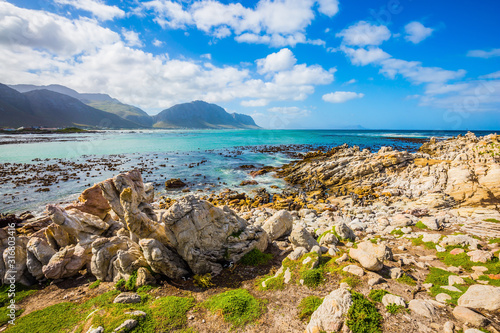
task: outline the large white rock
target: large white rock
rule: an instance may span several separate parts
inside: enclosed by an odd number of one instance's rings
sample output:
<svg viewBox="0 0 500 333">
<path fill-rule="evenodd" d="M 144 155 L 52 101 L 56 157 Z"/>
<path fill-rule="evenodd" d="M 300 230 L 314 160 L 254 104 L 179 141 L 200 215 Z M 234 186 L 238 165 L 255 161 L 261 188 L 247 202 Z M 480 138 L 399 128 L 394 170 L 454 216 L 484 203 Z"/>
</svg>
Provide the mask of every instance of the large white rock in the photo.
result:
<svg viewBox="0 0 500 333">
<path fill-rule="evenodd" d="M 431 319 L 436 316 L 436 310 L 434 306 L 431 302 L 423 300 L 411 300 L 409 303 L 409 308 L 412 312 L 417 314 Z"/>
<path fill-rule="evenodd" d="M 391 304 L 400 305 L 398 306 L 406 307 L 406 304 L 403 298 L 399 296 L 390 294 L 383 295 L 382 302 L 385 307 Z"/>
<path fill-rule="evenodd" d="M 488 321 L 488 319 L 482 315 L 466 307 L 460 306 L 458 306 L 453 309 L 453 314 L 455 318 L 467 324 L 471 324 L 472 326 L 481 327 L 487 325 Z"/>
<path fill-rule="evenodd" d="M 289 237 L 290 243 L 291 241 L 293 249 L 301 247 L 305 248 L 308 252 L 315 246 L 320 246 L 317 242 L 309 232 L 304 228 L 300 226 L 296 226 L 298 227 L 294 228 L 290 236 Z"/>
<path fill-rule="evenodd" d="M 272 241 L 277 239 L 291 232 L 293 227 L 293 217 L 288 211 L 284 210 L 280 210 L 264 222 L 262 228 L 267 232 L 269 236 L 269 240 Z"/>
<path fill-rule="evenodd" d="M 485 285 L 472 285 L 458 300 L 458 305 L 470 308 L 479 309 L 484 309 L 492 311 L 500 310 L 500 287 L 491 286 Z"/>
<path fill-rule="evenodd" d="M 306 333 L 316 333 L 321 331 L 332 332 L 340 332 L 344 323 L 346 314 L 353 303 L 350 291 L 346 288 L 342 287 L 333 291 L 327 296 L 324 298 L 323 302 L 312 315 L 309 323 L 306 328 Z"/>
</svg>

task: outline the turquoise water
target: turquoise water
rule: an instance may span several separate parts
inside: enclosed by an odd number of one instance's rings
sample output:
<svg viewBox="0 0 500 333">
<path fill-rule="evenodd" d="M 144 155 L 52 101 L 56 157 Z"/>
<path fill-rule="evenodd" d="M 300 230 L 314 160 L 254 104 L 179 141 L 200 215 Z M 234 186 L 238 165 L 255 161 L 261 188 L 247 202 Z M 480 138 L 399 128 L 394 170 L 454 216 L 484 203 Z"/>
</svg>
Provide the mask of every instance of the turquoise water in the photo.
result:
<svg viewBox="0 0 500 333">
<path fill-rule="evenodd" d="M 252 179 L 246 170 L 237 169 L 242 165 L 253 164 L 256 168 L 267 165 L 279 166 L 292 160 L 289 154 L 256 151 L 254 147 L 286 145 L 310 145 L 306 147 L 294 147 L 293 150 L 307 150 L 318 146 L 329 147 L 340 145 L 345 143 L 375 150 L 383 146 L 391 146 L 401 149 L 413 150 L 421 144 L 397 140 L 403 138 L 427 138 L 434 136 L 442 138 L 454 136 L 465 132 L 423 131 L 375 131 L 305 130 L 151 130 L 147 131 L 110 131 L 86 134 L 44 135 L 0 135 L 0 144 L 14 140 L 22 143 L 0 145 L 0 163 L 4 171 L 8 168 L 13 168 L 13 163 L 23 163 L 14 166 L 14 170 L 32 167 L 30 172 L 20 172 L 16 177 L 23 178 L 57 176 L 57 172 L 48 171 L 48 166 L 59 166 L 64 170 L 70 162 L 89 166 L 83 171 L 77 167 L 74 171 L 80 179 L 71 179 L 52 185 L 34 183 L 15 186 L 14 182 L 5 182 L 0 188 L 0 212 L 39 211 L 48 203 L 73 201 L 81 191 L 92 184 L 113 176 L 119 172 L 142 167 L 144 180 L 155 183 L 158 192 L 164 192 L 163 182 L 171 178 L 180 178 L 186 181 L 192 191 L 220 191 L 224 186 L 250 192 L 254 189 L 274 185 L 284 188 L 285 184 L 271 175 L 255 178 L 260 184 L 253 186 L 239 187 L 240 181 Z M 111 158 L 114 168 L 109 171 L 105 164 Z M 49 188 L 49 192 L 34 192 L 42 187 Z M 491 132 L 476 132 L 476 135 L 485 135 Z M 33 140 L 49 140 L 53 141 L 45 142 L 33 142 Z M 179 192 L 168 192 L 175 197 Z"/>
</svg>

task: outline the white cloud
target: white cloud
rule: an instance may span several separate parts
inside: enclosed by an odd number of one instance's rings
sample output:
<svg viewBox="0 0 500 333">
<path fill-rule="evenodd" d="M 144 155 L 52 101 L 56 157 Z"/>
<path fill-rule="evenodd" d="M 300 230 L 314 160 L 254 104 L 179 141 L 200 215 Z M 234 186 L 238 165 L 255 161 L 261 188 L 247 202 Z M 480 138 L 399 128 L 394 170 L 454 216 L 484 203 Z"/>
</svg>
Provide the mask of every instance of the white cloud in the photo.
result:
<svg viewBox="0 0 500 333">
<path fill-rule="evenodd" d="M 125 29 L 126 28 L 122 28 L 122 34 L 126 41 L 126 43 L 128 46 L 135 47 L 140 47 L 144 46 L 144 45 L 140 39 L 139 37 L 139 33 L 135 32 L 131 30 L 130 31 Z"/>
<path fill-rule="evenodd" d="M 479 78 L 482 79 L 500 79 L 500 71 L 499 71 L 485 75 L 480 76 Z"/>
<path fill-rule="evenodd" d="M 398 74 L 409 80 L 411 82 L 416 84 L 429 83 L 441 83 L 461 78 L 466 74 L 465 70 L 450 71 L 437 67 L 426 67 L 422 66 L 421 62 L 415 61 L 408 61 L 392 58 L 381 61 L 382 67 L 379 72 L 390 78 L 394 79 Z"/>
<path fill-rule="evenodd" d="M 434 30 L 434 29 L 426 27 L 421 23 L 416 21 L 412 21 L 414 22 L 411 22 L 405 26 L 405 30 L 406 34 L 405 39 L 415 44 L 419 43 L 431 35 Z"/>
<path fill-rule="evenodd" d="M 206 58 L 204 59 L 210 60 L 212 59 L 212 55 L 209 53 L 205 54 L 200 55 L 201 58 Z"/>
<path fill-rule="evenodd" d="M 318 11 L 330 17 L 334 16 L 338 11 L 338 0 L 260 0 L 253 8 L 245 7 L 239 3 L 226 4 L 212 0 L 203 0 L 193 1 L 189 4 L 176 2 L 168 0 L 153 0 L 141 4 L 141 8 L 146 11 L 151 10 L 155 12 L 155 21 L 164 28 L 184 28 L 188 26 L 195 26 L 200 30 L 217 38 L 225 38 L 234 33 L 236 42 L 267 44 L 278 47 L 308 42 L 319 45 L 323 45 L 324 41 L 308 41 L 304 34 L 306 29 L 315 18 L 315 5 L 318 4 Z"/>
<path fill-rule="evenodd" d="M 120 18 L 125 16 L 125 12 L 116 6 L 110 6 L 106 4 L 99 0 L 54 0 L 55 3 L 62 5 L 68 5 L 76 8 L 82 10 L 90 12 L 96 17 L 101 20 L 111 20 L 116 17 Z"/>
<path fill-rule="evenodd" d="M 346 91 L 337 91 L 335 92 L 326 94 L 322 96 L 322 99 L 327 102 L 332 103 L 343 103 L 353 99 L 365 97 L 363 93 L 350 92 Z"/>
<path fill-rule="evenodd" d="M 265 106 L 269 104 L 269 101 L 265 99 L 259 99 L 255 100 L 245 100 L 240 103 L 242 106 L 249 107 L 261 107 Z"/>
<path fill-rule="evenodd" d="M 368 49 L 360 48 L 355 49 L 346 47 L 341 45 L 341 50 L 348 55 L 351 61 L 355 65 L 359 65 L 364 66 L 373 63 L 377 63 L 385 59 L 390 58 L 390 55 L 385 52 L 377 47 L 369 47 Z"/>
<path fill-rule="evenodd" d="M 486 58 L 484 59 L 495 57 L 499 57 L 500 55 L 500 48 L 496 49 L 491 49 L 490 51 L 480 50 L 472 50 L 467 53 L 467 56 L 469 57 L 473 57 Z"/>
<path fill-rule="evenodd" d="M 288 48 L 283 48 L 279 52 L 273 53 L 262 59 L 259 59 L 256 61 L 258 69 L 258 72 L 262 74 L 272 72 L 276 72 L 280 71 L 287 70 L 294 66 L 297 61 L 294 55 Z"/>
<path fill-rule="evenodd" d="M 306 116 L 310 115 L 310 111 L 306 109 L 302 109 L 298 107 L 294 106 L 290 107 L 273 107 L 268 109 L 269 112 L 282 115 L 289 120 L 291 119 L 302 118 Z"/>
<path fill-rule="evenodd" d="M 101 27 L 93 20 L 83 18 L 72 20 L 51 13 L 20 8 L 6 2 L 0 2 L 0 44 L 4 50 L 7 48 L 13 49 L 27 47 L 49 52 L 63 56 L 67 56 L 79 54 L 83 52 L 89 52 L 105 45 L 120 41 L 120 36 L 116 33 L 106 28 Z"/>
<path fill-rule="evenodd" d="M 358 81 L 356 79 L 352 79 L 344 83 L 344 85 L 348 85 L 356 83 Z"/>
<path fill-rule="evenodd" d="M 218 67 L 198 59 L 170 59 L 167 54 L 155 55 L 127 45 L 137 45 L 140 36 L 125 30 L 120 35 L 100 26 L 97 21 L 88 19 L 72 20 L 42 11 L 22 9 L 0 1 L 0 75 L 3 81 L 10 84 L 62 84 L 81 92 L 105 92 L 125 103 L 139 106 L 148 110 L 158 110 L 177 103 L 200 99 L 212 102 L 239 100 L 244 105 L 263 106 L 276 101 L 302 101 L 313 93 L 317 85 L 333 82 L 335 69 L 328 71 L 317 65 L 295 64 L 293 53 L 288 53 L 289 63 L 283 67 L 276 63 L 271 66 L 273 57 L 269 57 L 268 68 L 274 69 L 260 80 L 256 64 Z"/>
<path fill-rule="evenodd" d="M 346 45 L 356 46 L 379 45 L 390 38 L 391 34 L 389 30 L 386 26 L 382 25 L 374 25 L 365 21 L 360 21 L 355 24 L 347 28 L 336 34 L 336 37 L 342 37 L 342 43 Z"/>
<path fill-rule="evenodd" d="M 153 43 L 154 46 L 159 47 L 163 46 L 164 42 L 157 39 L 154 39 L 152 43 Z"/>
</svg>

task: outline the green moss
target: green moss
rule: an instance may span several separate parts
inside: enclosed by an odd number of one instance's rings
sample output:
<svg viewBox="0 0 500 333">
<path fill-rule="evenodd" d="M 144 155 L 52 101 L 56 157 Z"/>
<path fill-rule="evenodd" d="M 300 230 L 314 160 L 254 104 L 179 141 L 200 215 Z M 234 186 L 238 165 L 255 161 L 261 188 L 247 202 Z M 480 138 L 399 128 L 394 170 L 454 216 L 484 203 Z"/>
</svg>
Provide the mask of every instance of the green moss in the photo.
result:
<svg viewBox="0 0 500 333">
<path fill-rule="evenodd" d="M 302 299 L 298 307 L 299 309 L 299 319 L 305 321 L 309 321 L 309 320 L 311 316 L 318 307 L 322 304 L 323 300 L 324 299 L 317 296 L 309 296 Z"/>
<path fill-rule="evenodd" d="M 372 289 L 369 294 L 368 297 L 374 301 L 377 302 L 381 302 L 384 295 L 389 294 L 389 292 L 388 291 L 381 289 Z"/>
<path fill-rule="evenodd" d="M 124 279 L 119 279 L 115 284 L 115 289 L 118 290 L 123 291 L 125 290 L 125 286 L 126 282 Z"/>
<path fill-rule="evenodd" d="M 479 277 L 478 280 L 487 281 L 488 281 L 488 285 L 500 287 L 500 280 L 496 279 L 492 279 L 485 275 L 483 275 Z"/>
<path fill-rule="evenodd" d="M 134 291 L 136 288 L 137 275 L 137 271 L 134 271 L 129 278 L 125 284 L 125 289 L 129 291 Z"/>
<path fill-rule="evenodd" d="M 18 303 L 25 298 L 37 292 L 38 290 L 18 284 L 18 285 L 15 286 L 15 298 L 16 303 Z M 9 297 L 10 289 L 10 285 L 7 285 L 7 284 L 0 287 L 0 306 L 6 306 L 10 304 L 10 302 L 11 298 Z"/>
<path fill-rule="evenodd" d="M 422 221 L 418 221 L 415 225 L 416 228 L 423 229 L 428 229 L 428 228 Z"/>
<path fill-rule="evenodd" d="M 153 301 L 150 307 L 152 311 L 152 318 L 154 322 L 154 331 L 159 332 L 166 332 L 178 329 L 185 328 L 187 321 L 187 312 L 194 306 L 195 302 L 194 298 L 169 296 Z"/>
<path fill-rule="evenodd" d="M 411 239 L 413 245 L 416 246 L 423 246 L 428 249 L 435 249 L 436 243 L 430 242 L 423 242 L 423 235 L 421 235 L 417 238 L 415 238 Z"/>
<path fill-rule="evenodd" d="M 413 278 L 406 274 L 404 274 L 399 278 L 397 280 L 398 282 L 406 284 L 410 286 L 416 286 L 416 282 Z"/>
<path fill-rule="evenodd" d="M 344 278 L 339 282 L 344 283 L 346 283 L 353 289 L 357 287 L 361 282 L 361 280 L 358 276 L 352 275 Z"/>
<path fill-rule="evenodd" d="M 467 271 L 471 271 L 473 266 L 479 266 L 477 265 L 483 266 L 488 268 L 487 274 L 500 274 L 500 269 L 499 258 L 495 257 L 490 261 L 486 263 L 476 263 L 471 261 L 469 257 L 466 252 L 454 255 L 448 252 L 454 247 L 446 247 L 447 251 L 436 254 L 438 258 L 448 266 L 453 266 L 458 267 L 460 266 Z"/>
<path fill-rule="evenodd" d="M 352 292 L 353 305 L 349 309 L 347 315 L 347 319 L 346 323 L 353 333 L 382 333 L 381 325 L 382 317 L 378 312 L 376 306 L 372 302 L 367 299 L 361 294 L 356 292 Z"/>
<path fill-rule="evenodd" d="M 400 230 L 402 229 L 395 229 L 391 231 L 390 234 L 396 236 L 400 237 L 404 235 L 403 231 Z"/>
<path fill-rule="evenodd" d="M 94 289 L 98 287 L 99 287 L 99 286 L 101 282 L 100 280 L 97 280 L 95 281 L 89 285 L 89 289 Z"/>
<path fill-rule="evenodd" d="M 439 286 L 448 285 L 448 280 L 449 276 L 453 275 L 455 275 L 450 272 L 445 270 L 434 267 L 430 267 L 429 272 L 425 280 L 425 283 L 431 283 L 435 286 Z"/>
<path fill-rule="evenodd" d="M 257 249 L 253 249 L 253 250 L 244 255 L 240 261 L 241 264 L 246 265 L 255 266 L 264 265 L 268 263 L 273 257 L 273 255 L 271 254 L 266 254 Z"/>
<path fill-rule="evenodd" d="M 500 223 L 500 221 L 496 219 L 492 218 L 488 219 L 484 219 L 483 221 L 487 222 Z"/>
<path fill-rule="evenodd" d="M 79 313 L 77 304 L 65 302 L 54 305 L 41 310 L 35 311 L 23 317 L 17 318 L 14 325 L 10 325 L 6 331 L 10 333 L 24 333 L 28 332 L 33 333 L 60 332 L 66 332 L 73 328 L 84 318 L 82 313 Z"/>
<path fill-rule="evenodd" d="M 307 287 L 313 288 L 319 286 L 324 280 L 324 274 L 323 269 L 319 268 L 315 268 L 317 269 L 306 270 L 302 272 L 301 277 L 304 281 L 304 285 L 309 286 Z"/>
<path fill-rule="evenodd" d="M 146 285 L 142 286 L 137 289 L 137 293 L 146 293 L 152 290 L 153 288 L 154 290 L 154 287 L 150 285 Z"/>
<path fill-rule="evenodd" d="M 267 275 L 257 280 L 256 283 L 259 290 L 283 290 L 285 286 L 284 281 L 284 273 L 282 273 L 275 277 L 274 278 L 274 274 Z M 262 284 L 265 280 L 265 283 L 266 287 L 263 287 Z"/>
<path fill-rule="evenodd" d="M 387 312 L 391 314 L 395 314 L 400 311 L 405 309 L 405 307 L 400 305 L 392 304 L 390 304 L 386 306 L 386 308 Z"/>
<path fill-rule="evenodd" d="M 254 322 L 259 319 L 266 309 L 264 301 L 254 298 L 246 289 L 234 289 L 211 297 L 202 304 L 210 311 L 216 313 L 221 313 L 225 321 L 229 322 L 235 327 L 244 326 L 249 323 Z"/>
<path fill-rule="evenodd" d="M 212 277 L 210 273 L 206 273 L 208 274 L 200 275 L 194 275 L 193 277 L 193 281 L 195 285 L 201 288 L 208 288 L 215 285 L 212 282 Z"/>
<path fill-rule="evenodd" d="M 500 238 L 493 238 L 495 239 L 490 239 L 489 242 L 489 244 L 496 244 L 500 243 Z"/>
</svg>

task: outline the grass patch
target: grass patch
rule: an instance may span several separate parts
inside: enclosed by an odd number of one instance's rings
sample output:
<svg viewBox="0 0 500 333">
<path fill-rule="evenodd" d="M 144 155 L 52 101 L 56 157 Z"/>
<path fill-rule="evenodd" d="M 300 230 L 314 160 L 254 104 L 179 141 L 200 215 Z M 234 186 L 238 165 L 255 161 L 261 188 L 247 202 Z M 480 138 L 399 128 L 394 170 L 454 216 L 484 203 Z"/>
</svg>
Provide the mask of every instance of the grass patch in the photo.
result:
<svg viewBox="0 0 500 333">
<path fill-rule="evenodd" d="M 396 237 L 400 237 L 404 235 L 403 231 L 400 230 L 402 229 L 395 229 L 391 231 L 390 234 L 396 236 Z"/>
<path fill-rule="evenodd" d="M 201 288 L 208 288 L 215 285 L 212 282 L 212 277 L 210 273 L 206 273 L 208 274 L 200 275 L 194 275 L 193 277 L 193 281 L 195 285 Z"/>
<path fill-rule="evenodd" d="M 322 268 L 315 268 L 317 269 L 306 270 L 301 273 L 301 279 L 303 279 L 305 285 L 311 288 L 313 288 L 319 286 L 324 280 L 324 273 Z"/>
<path fill-rule="evenodd" d="M 6 307 L 10 305 L 10 300 L 9 295 L 10 285 L 7 284 L 0 287 L 0 325 L 7 323 L 12 318 L 8 317 L 9 312 L 10 314 L 10 310 Z M 15 294 L 15 298 L 16 304 L 25 298 L 37 292 L 39 290 L 33 289 L 29 289 L 31 288 L 21 285 L 16 285 Z M 16 319 L 22 314 L 23 310 L 20 309 L 16 311 Z"/>
<path fill-rule="evenodd" d="M 146 285 L 142 286 L 137 289 L 137 293 L 146 293 L 152 290 L 153 288 L 154 290 L 154 287 L 150 285 Z"/>
<path fill-rule="evenodd" d="M 496 244 L 500 243 L 500 238 L 493 238 L 495 239 L 491 239 L 487 242 L 489 242 L 489 244 Z"/>
<path fill-rule="evenodd" d="M 381 302 L 384 295 L 389 294 L 389 292 L 388 291 L 381 289 L 372 289 L 369 294 L 368 297 L 374 301 L 377 302 Z"/>
<path fill-rule="evenodd" d="M 495 257 L 491 260 L 485 263 L 480 263 L 472 262 L 466 252 L 454 255 L 450 254 L 449 251 L 455 247 L 446 247 L 447 252 L 436 253 L 436 256 L 444 263 L 448 266 L 453 266 L 458 267 L 460 266 L 467 271 L 471 271 L 473 266 L 483 266 L 488 268 L 487 274 L 500 274 L 500 269 L 499 258 Z"/>
<path fill-rule="evenodd" d="M 324 299 L 317 296 L 309 296 L 302 299 L 298 307 L 299 309 L 299 319 L 305 321 L 309 321 L 311 316 L 318 307 L 322 304 L 323 300 Z"/>
<path fill-rule="evenodd" d="M 95 281 L 89 285 L 89 289 L 94 289 L 98 287 L 99 287 L 99 286 L 101 282 L 100 280 L 97 280 Z"/>
<path fill-rule="evenodd" d="M 125 289 L 129 291 L 134 291 L 136 288 L 137 275 L 137 271 L 134 271 L 129 278 L 125 284 Z"/>
<path fill-rule="evenodd" d="M 273 255 L 264 253 L 257 249 L 253 249 L 242 257 L 240 261 L 240 263 L 244 265 L 255 266 L 264 265 L 268 263 L 273 257 Z"/>
<path fill-rule="evenodd" d="M 266 309 L 264 301 L 254 298 L 246 289 L 234 289 L 211 297 L 202 304 L 210 311 L 222 314 L 224 320 L 230 323 L 235 327 L 239 327 L 244 326 L 249 323 L 254 322 L 259 319 Z"/>
<path fill-rule="evenodd" d="M 361 294 L 356 292 L 352 292 L 352 296 L 353 304 L 349 309 L 347 316 L 347 325 L 353 333 L 382 333 L 381 325 L 382 317 L 378 312 L 376 306 L 372 302 L 367 299 Z"/>
<path fill-rule="evenodd" d="M 361 280 L 358 276 L 352 275 L 344 278 L 339 282 L 344 283 L 346 283 L 353 289 L 357 287 L 361 282 Z"/>
<path fill-rule="evenodd" d="M 415 238 L 411 239 L 412 244 L 415 246 L 423 246 L 428 249 L 435 249 L 436 245 L 436 243 L 432 242 L 425 242 L 421 239 L 423 239 L 423 235 L 421 235 L 417 238 Z"/>
<path fill-rule="evenodd" d="M 405 307 L 400 305 L 397 305 L 392 303 L 386 306 L 386 308 L 387 312 L 394 315 L 395 314 L 404 309 L 405 309 Z"/>
<path fill-rule="evenodd" d="M 195 302 L 194 298 L 189 297 L 189 298 L 184 297 L 168 296 L 154 301 L 151 305 L 152 314 L 152 318 L 154 322 L 154 331 L 159 332 L 167 332 L 176 329 L 181 329 L 185 327 L 187 323 L 187 318 L 186 313 L 194 306 Z"/>
<path fill-rule="evenodd" d="M 488 219 L 484 219 L 483 221 L 487 222 L 500 223 L 500 221 L 496 219 L 492 218 Z"/>
<path fill-rule="evenodd" d="M 256 283 L 259 290 L 283 290 L 285 286 L 284 281 L 284 273 L 282 273 L 275 277 L 274 274 L 270 274 L 263 277 L 257 280 Z M 266 287 L 262 286 L 263 282 L 265 282 Z"/>
<path fill-rule="evenodd" d="M 418 221 L 415 225 L 416 228 L 421 229 L 428 229 L 428 228 L 422 221 Z"/>
<path fill-rule="evenodd" d="M 448 280 L 449 276 L 454 275 L 456 275 L 448 271 L 438 268 L 434 267 L 430 267 L 430 271 L 425 280 L 425 283 L 431 283 L 435 286 L 449 285 L 448 284 Z"/>
<path fill-rule="evenodd" d="M 78 312 L 78 305 L 66 302 L 54 305 L 41 310 L 35 311 L 24 317 L 17 318 L 14 325 L 10 325 L 6 332 L 13 333 L 24 333 L 28 332 L 33 333 L 60 332 L 66 332 L 73 328 L 83 319 L 83 315 Z"/>
<path fill-rule="evenodd" d="M 500 287 L 500 280 L 498 280 L 492 279 L 485 275 L 483 275 L 479 277 L 478 280 L 487 281 L 488 281 L 488 285 L 499 287 Z"/>
<path fill-rule="evenodd" d="M 401 277 L 397 279 L 398 282 L 406 284 L 410 286 L 416 286 L 417 283 L 416 282 L 414 279 L 405 273 L 401 276 Z"/>
</svg>

